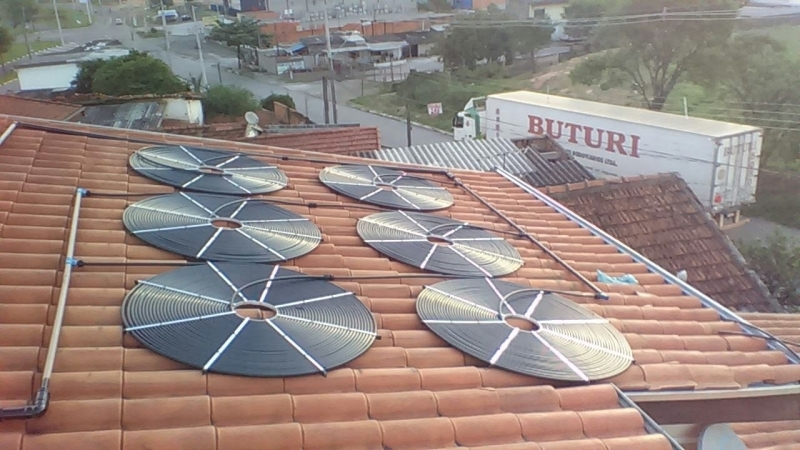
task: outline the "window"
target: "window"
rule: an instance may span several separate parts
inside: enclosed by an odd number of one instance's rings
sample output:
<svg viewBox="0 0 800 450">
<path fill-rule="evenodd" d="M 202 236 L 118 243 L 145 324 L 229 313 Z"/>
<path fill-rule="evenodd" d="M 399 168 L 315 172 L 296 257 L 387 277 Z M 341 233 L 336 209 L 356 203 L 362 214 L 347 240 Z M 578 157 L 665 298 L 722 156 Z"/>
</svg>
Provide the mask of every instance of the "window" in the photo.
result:
<svg viewBox="0 0 800 450">
<path fill-rule="evenodd" d="M 538 8 L 533 10 L 533 18 L 536 19 L 545 19 L 546 17 L 546 12 L 544 8 Z"/>
<path fill-rule="evenodd" d="M 454 128 L 462 128 L 464 124 L 463 121 L 464 123 L 463 117 L 457 115 L 457 116 L 454 117 L 452 121 L 452 124 Z"/>
</svg>

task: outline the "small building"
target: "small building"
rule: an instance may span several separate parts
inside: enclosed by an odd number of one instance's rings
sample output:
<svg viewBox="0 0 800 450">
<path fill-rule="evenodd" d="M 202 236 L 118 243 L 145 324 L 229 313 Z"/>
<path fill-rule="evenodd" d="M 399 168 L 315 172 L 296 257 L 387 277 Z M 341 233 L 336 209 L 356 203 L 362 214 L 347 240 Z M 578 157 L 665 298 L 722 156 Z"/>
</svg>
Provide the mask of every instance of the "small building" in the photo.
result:
<svg viewBox="0 0 800 450">
<path fill-rule="evenodd" d="M 21 91 L 52 90 L 62 90 L 70 88 L 79 71 L 80 63 L 87 61 L 99 59 L 107 59 L 128 55 L 130 50 L 122 47 L 119 41 L 105 41 L 97 41 L 62 52 L 49 53 L 36 56 L 32 59 L 21 62 L 15 66 Z"/>
<path fill-rule="evenodd" d="M 526 19 L 543 20 L 548 19 L 554 23 L 555 29 L 551 37 L 552 40 L 560 40 L 566 37 L 564 26 L 562 22 L 566 8 L 569 4 L 569 0 L 511 0 L 508 5 L 508 10 L 512 11 L 522 18 Z"/>
</svg>

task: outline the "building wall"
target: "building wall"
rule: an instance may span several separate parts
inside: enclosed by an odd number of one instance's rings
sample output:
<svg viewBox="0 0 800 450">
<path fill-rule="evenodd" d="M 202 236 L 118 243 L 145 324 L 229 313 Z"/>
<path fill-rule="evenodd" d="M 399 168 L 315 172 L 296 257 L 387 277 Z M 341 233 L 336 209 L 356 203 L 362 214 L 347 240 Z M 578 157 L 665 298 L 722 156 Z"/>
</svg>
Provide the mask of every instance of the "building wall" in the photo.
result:
<svg viewBox="0 0 800 450">
<path fill-rule="evenodd" d="M 472 9 L 477 11 L 478 10 L 485 10 L 492 4 L 496 6 L 501 9 L 506 9 L 506 0 L 472 0 Z"/>
<path fill-rule="evenodd" d="M 78 74 L 79 68 L 76 63 L 64 63 L 66 64 L 35 67 L 25 67 L 17 69 L 17 73 L 21 90 L 54 89 L 65 89 L 70 87 L 72 82 Z"/>
<path fill-rule="evenodd" d="M 330 32 L 341 31 L 357 31 L 366 36 L 379 36 L 383 35 L 416 31 L 426 31 L 430 29 L 430 21 L 427 19 L 417 19 L 392 22 L 381 21 L 373 22 L 366 24 L 348 24 L 341 27 L 331 27 Z M 261 27 L 262 32 L 273 36 L 273 41 L 277 42 L 286 43 L 298 42 L 301 38 L 324 34 L 324 28 L 323 24 L 314 24 L 313 27 L 303 27 L 298 21 L 282 21 L 264 24 Z"/>
<path fill-rule="evenodd" d="M 568 5 L 566 2 L 562 4 L 556 4 L 544 5 L 530 4 L 529 9 L 528 18 L 537 19 L 541 17 L 541 11 L 544 11 L 544 15 L 552 21 L 554 22 L 558 22 L 562 20 L 565 9 Z M 565 35 L 565 31 L 562 24 L 555 25 L 555 29 L 550 39 L 557 40 L 563 38 Z"/>
<path fill-rule="evenodd" d="M 178 120 L 192 124 L 199 125 L 203 125 L 204 121 L 204 115 L 201 100 L 196 99 L 169 98 L 165 100 L 165 107 L 163 115 L 163 119 L 171 119 Z"/>
</svg>

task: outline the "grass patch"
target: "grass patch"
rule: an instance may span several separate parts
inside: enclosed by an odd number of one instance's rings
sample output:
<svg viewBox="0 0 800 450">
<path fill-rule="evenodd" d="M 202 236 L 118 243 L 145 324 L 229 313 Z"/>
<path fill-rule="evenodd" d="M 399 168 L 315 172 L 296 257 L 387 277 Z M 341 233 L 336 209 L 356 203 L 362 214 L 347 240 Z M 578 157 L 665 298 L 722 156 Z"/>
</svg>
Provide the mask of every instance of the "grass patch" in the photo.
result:
<svg viewBox="0 0 800 450">
<path fill-rule="evenodd" d="M 4 74 L 0 74 L 0 86 L 17 78 L 16 72 L 12 70 Z"/>
<path fill-rule="evenodd" d="M 2 55 L 2 60 L 6 62 L 14 60 L 22 57 L 27 56 L 27 47 L 24 42 L 17 42 L 12 45 L 10 49 L 6 54 Z M 57 46 L 59 44 L 55 41 L 42 41 L 38 40 L 36 41 L 31 41 L 30 44 L 32 53 Z"/>
<path fill-rule="evenodd" d="M 59 17 L 63 29 L 72 29 L 86 27 L 90 26 L 86 10 L 76 9 L 63 5 L 58 8 Z M 54 11 L 51 6 L 50 8 L 40 8 L 38 16 L 36 20 L 37 24 L 37 28 L 44 26 L 48 28 L 57 28 L 57 24 Z"/>
<path fill-rule="evenodd" d="M 791 55 L 800 55 L 800 25 L 781 25 L 778 26 L 750 31 L 747 33 L 766 35 L 784 44 Z"/>
</svg>

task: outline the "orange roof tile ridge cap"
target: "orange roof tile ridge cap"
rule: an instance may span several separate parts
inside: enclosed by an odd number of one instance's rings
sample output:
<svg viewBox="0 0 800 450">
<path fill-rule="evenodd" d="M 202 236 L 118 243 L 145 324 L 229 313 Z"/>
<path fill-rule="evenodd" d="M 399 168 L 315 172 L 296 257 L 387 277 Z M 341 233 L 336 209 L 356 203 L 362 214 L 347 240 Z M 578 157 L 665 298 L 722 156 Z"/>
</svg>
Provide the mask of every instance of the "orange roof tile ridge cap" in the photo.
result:
<svg viewBox="0 0 800 450">
<path fill-rule="evenodd" d="M 792 364 L 800 364 L 800 355 L 779 340 L 760 328 L 755 326 L 737 314 L 691 285 L 681 280 L 674 274 L 663 268 L 585 219 L 554 199 L 515 176 L 501 168 L 495 168 L 495 171 L 527 193 L 532 195 L 593 234 L 604 239 L 607 243 L 615 247 L 618 251 L 629 255 L 637 262 L 644 264 L 647 268 L 664 278 L 670 284 L 678 286 L 682 291 L 698 298 L 703 305 L 714 310 L 722 317 L 741 326 L 749 337 L 767 339 L 769 347 L 783 353 Z M 759 334 L 751 334 L 755 330 Z"/>
</svg>

